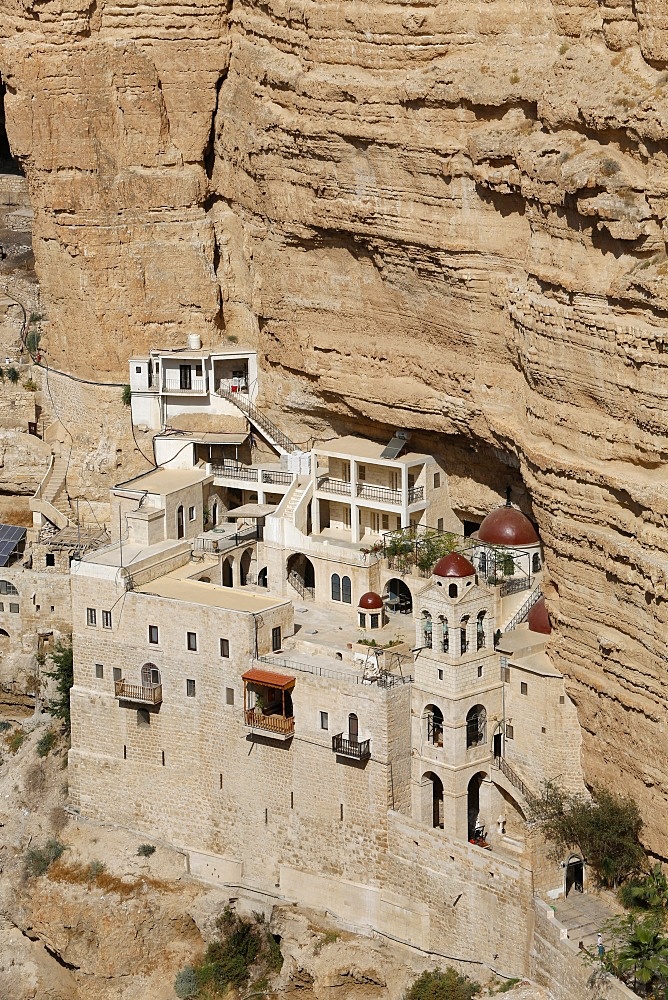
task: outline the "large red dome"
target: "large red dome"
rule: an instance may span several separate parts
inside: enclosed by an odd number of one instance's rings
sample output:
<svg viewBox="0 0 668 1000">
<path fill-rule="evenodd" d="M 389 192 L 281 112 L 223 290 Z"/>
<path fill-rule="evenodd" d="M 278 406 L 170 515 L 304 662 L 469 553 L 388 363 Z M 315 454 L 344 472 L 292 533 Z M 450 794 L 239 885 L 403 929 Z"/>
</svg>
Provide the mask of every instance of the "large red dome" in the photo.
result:
<svg viewBox="0 0 668 1000">
<path fill-rule="evenodd" d="M 358 607 L 363 610 L 379 610 L 383 608 L 383 601 L 380 595 L 374 592 L 366 592 L 360 599 Z"/>
<path fill-rule="evenodd" d="M 452 552 L 440 559 L 433 568 L 433 574 L 440 577 L 451 577 L 459 578 L 471 576 L 475 574 L 475 568 L 468 559 L 459 553 Z"/>
<path fill-rule="evenodd" d="M 547 635 L 551 634 L 552 628 L 544 597 L 541 597 L 531 609 L 528 616 L 528 626 L 531 631 Z"/>
<path fill-rule="evenodd" d="M 538 543 L 539 539 L 533 526 L 527 517 L 519 510 L 511 506 L 502 506 L 494 510 L 485 517 L 478 530 L 477 536 L 480 541 L 497 545 L 514 546 L 533 545 Z"/>
</svg>

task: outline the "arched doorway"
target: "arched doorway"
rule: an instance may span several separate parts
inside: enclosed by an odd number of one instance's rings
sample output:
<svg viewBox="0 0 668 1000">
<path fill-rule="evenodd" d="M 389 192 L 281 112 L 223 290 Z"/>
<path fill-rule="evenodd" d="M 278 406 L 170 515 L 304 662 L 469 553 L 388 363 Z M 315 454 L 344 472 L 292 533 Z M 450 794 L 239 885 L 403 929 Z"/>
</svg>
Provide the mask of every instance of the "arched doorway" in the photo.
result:
<svg viewBox="0 0 668 1000">
<path fill-rule="evenodd" d="M 141 669 L 141 686 L 145 688 L 153 688 L 159 686 L 161 683 L 161 676 L 159 670 L 155 664 L 150 662 L 144 664 Z"/>
<path fill-rule="evenodd" d="M 222 586 L 231 588 L 234 586 L 233 575 L 233 568 L 232 561 L 229 557 L 224 559 L 222 565 Z"/>
<path fill-rule="evenodd" d="M 444 829 L 444 806 L 443 783 L 439 776 L 430 771 L 423 774 L 421 783 L 422 791 L 422 822 L 434 828 Z"/>
<path fill-rule="evenodd" d="M 249 571 L 252 558 L 252 550 L 248 549 L 242 553 L 240 564 L 240 582 L 241 586 L 246 586 L 248 582 Z"/>
<path fill-rule="evenodd" d="M 468 786 L 468 841 L 474 840 L 477 836 L 481 836 L 484 829 L 480 821 L 480 789 L 482 784 L 486 777 L 485 772 L 479 772 L 470 779 Z"/>
<path fill-rule="evenodd" d="M 211 505 L 210 512 L 210 527 L 216 527 L 218 523 L 219 513 L 219 508 L 218 499 L 216 498 Z"/>
<path fill-rule="evenodd" d="M 5 653 L 9 651 L 10 645 L 10 637 L 8 632 L 4 629 L 0 629 L 0 655 Z"/>
<path fill-rule="evenodd" d="M 392 578 L 386 583 L 383 595 L 386 608 L 388 612 L 393 613 L 412 614 L 413 606 L 412 596 L 410 590 L 403 580 L 396 578 Z"/>
<path fill-rule="evenodd" d="M 315 594 L 315 573 L 313 565 L 309 559 L 302 553 L 295 553 L 287 560 L 287 578 L 292 587 L 304 598 L 313 598 Z"/>
<path fill-rule="evenodd" d="M 584 860 L 579 856 L 575 855 L 571 855 L 566 864 L 565 869 L 565 896 L 568 896 L 571 891 L 582 893 L 584 886 Z"/>
<path fill-rule="evenodd" d="M 264 567 L 259 571 L 257 581 L 259 586 L 264 588 L 268 588 L 268 571 L 267 567 Z"/>
<path fill-rule="evenodd" d="M 178 505 L 176 513 L 176 523 L 177 539 L 183 539 L 185 531 L 184 528 L 184 509 L 182 505 Z"/>
</svg>

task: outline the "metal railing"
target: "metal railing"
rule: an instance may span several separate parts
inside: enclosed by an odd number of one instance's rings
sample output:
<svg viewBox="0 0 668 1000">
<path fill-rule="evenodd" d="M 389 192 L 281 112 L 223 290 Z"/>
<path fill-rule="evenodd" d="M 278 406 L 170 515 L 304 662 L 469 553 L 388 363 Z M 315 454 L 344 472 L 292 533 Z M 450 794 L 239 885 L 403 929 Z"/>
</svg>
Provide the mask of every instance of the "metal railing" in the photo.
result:
<svg viewBox="0 0 668 1000">
<path fill-rule="evenodd" d="M 301 672 L 333 680 L 338 680 L 355 684 L 370 684 L 369 679 L 363 675 L 350 671 L 343 671 L 326 668 L 316 664 L 310 664 L 283 658 L 264 656 L 259 656 L 255 658 L 257 662 L 267 664 L 289 670 Z M 372 682 L 376 686 L 386 689 L 407 684 L 413 681 L 413 675 L 398 675 L 381 672 L 380 676 Z"/>
<path fill-rule="evenodd" d="M 243 393 L 247 394 L 249 390 L 247 378 L 232 377 L 227 379 L 220 379 L 219 384 L 219 390 L 226 390 L 233 393 Z"/>
<path fill-rule="evenodd" d="M 224 477 L 241 480 L 258 481 L 259 470 L 255 468 L 238 466 L 229 466 L 225 465 L 221 466 L 212 465 L 212 472 L 214 476 Z"/>
<path fill-rule="evenodd" d="M 253 728 L 283 735 L 291 735 L 294 733 L 295 723 L 294 717 L 287 717 L 276 715 L 265 715 L 256 709 L 245 709 L 245 724 Z"/>
<path fill-rule="evenodd" d="M 332 751 L 339 755 L 349 757 L 358 760 L 362 760 L 370 758 L 371 754 L 370 745 L 370 739 L 359 742 L 346 739 L 342 733 L 332 737 Z"/>
<path fill-rule="evenodd" d="M 408 501 L 409 505 L 418 502 L 422 501 L 424 498 L 424 487 L 422 486 L 408 488 Z"/>
<path fill-rule="evenodd" d="M 218 394 L 235 404 L 241 411 L 275 443 L 281 447 L 287 453 L 298 451 L 297 445 L 293 442 L 266 416 L 252 403 L 245 394 L 230 391 L 221 385 L 218 390 Z"/>
<path fill-rule="evenodd" d="M 495 755 L 493 759 L 494 766 L 502 772 L 507 777 L 510 782 L 524 797 L 527 801 L 534 798 L 533 794 L 526 784 L 508 763 L 503 756 Z"/>
<path fill-rule="evenodd" d="M 402 500 L 401 490 L 397 490 L 386 487 L 363 484 L 358 484 L 357 489 L 357 496 L 364 499 L 376 500 L 387 503 L 396 504 L 401 504 Z"/>
<path fill-rule="evenodd" d="M 507 579 L 502 582 L 499 589 L 501 598 L 512 594 L 521 592 L 530 588 L 532 580 L 528 576 L 522 576 L 522 577 Z"/>
<path fill-rule="evenodd" d="M 303 580 L 296 571 L 291 571 L 288 577 L 288 581 L 297 592 L 303 598 L 308 595 L 309 597 L 313 598 L 315 593 L 315 588 L 310 586 L 305 585 Z"/>
<path fill-rule="evenodd" d="M 207 390 L 207 380 L 203 377 L 195 377 L 190 380 L 190 384 L 185 386 L 181 384 L 181 380 L 178 378 L 172 379 L 166 377 L 163 381 L 163 391 L 190 393 L 205 393 Z"/>
<path fill-rule="evenodd" d="M 222 533 L 216 539 L 196 537 L 193 544 L 194 552 L 203 552 L 218 553 L 260 538 L 261 530 L 257 525 L 250 525 L 239 530 L 233 534 L 226 535 Z"/>
<path fill-rule="evenodd" d="M 146 686 L 129 684 L 123 679 L 115 681 L 115 697 L 119 699 L 153 705 L 159 705 L 162 701 L 162 685 Z"/>
<path fill-rule="evenodd" d="M 290 485 L 296 476 L 289 472 L 262 470 L 262 483 L 275 484 L 281 484 Z"/>
<path fill-rule="evenodd" d="M 316 488 L 324 492 L 349 496 L 351 495 L 351 483 L 346 481 L 331 478 L 327 476 L 318 477 Z"/>
</svg>

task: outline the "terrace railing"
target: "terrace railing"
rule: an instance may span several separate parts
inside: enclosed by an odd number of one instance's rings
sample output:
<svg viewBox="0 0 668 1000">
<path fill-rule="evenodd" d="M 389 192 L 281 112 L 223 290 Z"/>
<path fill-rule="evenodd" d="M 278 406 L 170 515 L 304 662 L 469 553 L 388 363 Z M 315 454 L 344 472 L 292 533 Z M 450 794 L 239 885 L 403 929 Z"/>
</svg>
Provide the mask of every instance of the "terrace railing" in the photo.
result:
<svg viewBox="0 0 668 1000">
<path fill-rule="evenodd" d="M 260 729 L 265 731 L 282 735 L 291 735 L 294 733 L 295 723 L 294 717 L 286 717 L 278 715 L 265 715 L 256 709 L 245 709 L 245 724 L 255 729 Z"/>
<path fill-rule="evenodd" d="M 207 380 L 203 377 L 195 377 L 190 380 L 190 384 L 186 386 L 182 385 L 179 378 L 165 378 L 163 382 L 163 390 L 171 392 L 184 393 L 190 393 L 201 394 L 207 392 Z"/>
<path fill-rule="evenodd" d="M 255 468 L 239 466 L 226 465 L 220 466 L 212 465 L 212 472 L 215 476 L 241 480 L 258 482 L 259 470 Z"/>
<path fill-rule="evenodd" d="M 135 702 L 152 705 L 159 705 L 162 701 L 162 685 L 146 686 L 129 684 L 123 679 L 115 681 L 115 697 L 121 700 Z"/>
<path fill-rule="evenodd" d="M 343 732 L 332 737 L 332 751 L 338 755 L 360 760 L 364 760 L 369 759 L 371 755 L 370 744 L 370 739 L 362 741 L 351 741 L 345 738 Z"/>
</svg>

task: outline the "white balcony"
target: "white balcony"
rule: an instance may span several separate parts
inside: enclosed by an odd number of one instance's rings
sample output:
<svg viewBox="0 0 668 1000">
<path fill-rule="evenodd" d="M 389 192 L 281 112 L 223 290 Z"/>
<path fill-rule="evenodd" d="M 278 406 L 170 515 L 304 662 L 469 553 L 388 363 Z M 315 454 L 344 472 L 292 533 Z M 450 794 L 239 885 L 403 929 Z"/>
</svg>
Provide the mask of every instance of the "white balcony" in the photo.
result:
<svg viewBox="0 0 668 1000">
<path fill-rule="evenodd" d="M 163 381 L 163 392 L 176 395 L 202 395 L 207 393 L 207 381 L 205 377 L 193 377 L 189 379 L 183 379 L 176 377 L 171 378 L 166 376 Z"/>
</svg>

